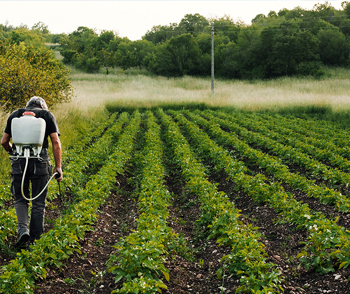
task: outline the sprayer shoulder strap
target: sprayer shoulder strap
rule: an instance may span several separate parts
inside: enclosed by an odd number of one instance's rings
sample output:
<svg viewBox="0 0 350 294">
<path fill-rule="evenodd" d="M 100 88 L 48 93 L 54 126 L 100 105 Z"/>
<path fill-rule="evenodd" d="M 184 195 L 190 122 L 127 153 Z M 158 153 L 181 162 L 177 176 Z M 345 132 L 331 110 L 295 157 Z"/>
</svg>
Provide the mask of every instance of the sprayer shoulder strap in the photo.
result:
<svg viewBox="0 0 350 294">
<path fill-rule="evenodd" d="M 36 115 L 37 118 L 44 118 L 49 111 L 45 110 L 40 110 Z"/>
<path fill-rule="evenodd" d="M 36 114 L 35 117 L 38 118 L 44 118 L 49 111 L 45 110 L 41 110 L 38 112 L 34 114 Z M 20 117 L 22 116 L 24 112 L 29 111 L 29 110 L 24 108 L 20 108 L 16 114 L 16 117 Z"/>
<path fill-rule="evenodd" d="M 21 117 L 25 111 L 28 111 L 24 108 L 20 108 L 19 110 L 18 108 L 18 111 L 16 115 L 17 117 Z"/>
</svg>

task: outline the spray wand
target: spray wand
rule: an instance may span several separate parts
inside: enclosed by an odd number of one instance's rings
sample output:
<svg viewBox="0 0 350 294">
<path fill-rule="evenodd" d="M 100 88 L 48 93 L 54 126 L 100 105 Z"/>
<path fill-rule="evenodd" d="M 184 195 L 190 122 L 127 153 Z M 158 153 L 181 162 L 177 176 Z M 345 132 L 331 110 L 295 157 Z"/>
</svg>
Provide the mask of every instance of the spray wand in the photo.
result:
<svg viewBox="0 0 350 294">
<path fill-rule="evenodd" d="M 41 192 L 36 196 L 32 198 L 27 198 L 24 194 L 23 188 L 24 184 L 25 175 L 27 170 L 28 164 L 28 159 L 31 158 L 41 158 L 39 157 L 30 157 L 30 149 L 27 147 L 28 148 L 24 148 L 24 156 L 26 160 L 26 162 L 25 167 L 22 179 L 21 188 L 21 192 L 24 199 L 28 201 L 32 201 L 38 198 L 45 190 L 52 179 L 58 175 L 59 177 L 59 173 L 57 172 L 54 173 L 49 180 Z M 16 158 L 20 158 L 18 155 Z"/>
</svg>

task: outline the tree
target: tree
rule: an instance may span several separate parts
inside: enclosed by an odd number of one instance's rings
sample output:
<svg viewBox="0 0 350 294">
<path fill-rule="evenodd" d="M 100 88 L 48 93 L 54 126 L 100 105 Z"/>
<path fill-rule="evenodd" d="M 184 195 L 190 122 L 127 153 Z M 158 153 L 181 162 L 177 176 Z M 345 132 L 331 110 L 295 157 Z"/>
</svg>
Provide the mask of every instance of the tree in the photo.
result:
<svg viewBox="0 0 350 294">
<path fill-rule="evenodd" d="M 33 32 L 38 35 L 43 42 L 47 42 L 47 43 L 51 41 L 51 37 L 50 32 L 47 25 L 40 21 L 41 22 L 37 22 L 39 23 L 34 24 L 31 30 Z"/>
<path fill-rule="evenodd" d="M 291 10 L 287 10 L 284 12 L 279 11 L 279 16 L 281 12 L 282 14 L 280 15 L 284 15 L 286 20 L 299 19 L 303 18 L 304 17 L 308 17 L 308 14 L 311 14 L 309 13 L 304 9 L 299 6 L 298 6 Z"/>
<path fill-rule="evenodd" d="M 115 35 L 116 34 L 112 31 L 102 31 L 102 32 L 99 36 L 94 43 L 93 48 L 94 48 L 96 52 L 96 56 L 98 60 L 100 65 L 106 68 L 107 74 L 108 76 L 109 72 L 109 67 L 113 67 L 116 66 L 116 56 L 115 51 L 116 53 L 118 45 L 121 41 L 121 40 L 122 39 Z"/>
<path fill-rule="evenodd" d="M 263 14 L 259 14 L 257 15 L 251 20 L 252 24 L 255 24 L 261 21 L 262 20 L 263 20 L 267 17 Z"/>
<path fill-rule="evenodd" d="M 117 36 L 115 36 L 115 38 L 108 43 L 108 51 L 115 52 L 113 53 L 117 52 L 119 44 L 124 41 L 124 42 L 128 42 L 128 40 L 129 39 L 125 38 L 124 39 Z"/>
<path fill-rule="evenodd" d="M 339 28 L 345 36 L 350 36 L 350 19 L 345 19 L 340 23 Z"/>
<path fill-rule="evenodd" d="M 286 14 L 290 11 L 286 8 L 281 9 L 278 13 L 278 16 L 281 17 L 286 16 Z"/>
<path fill-rule="evenodd" d="M 51 43 L 57 44 L 62 42 L 61 41 L 62 37 L 67 36 L 63 33 L 61 34 L 51 34 Z"/>
<path fill-rule="evenodd" d="M 100 64 L 106 68 L 107 74 L 108 76 L 109 72 L 109 67 L 113 67 L 117 64 L 116 57 L 115 53 L 107 50 L 106 48 L 103 48 L 97 53 Z"/>
<path fill-rule="evenodd" d="M 237 43 L 237 44 L 241 49 L 245 50 L 249 47 L 256 43 L 256 41 L 260 38 L 261 32 L 262 29 L 257 25 L 252 24 L 250 27 L 242 28 L 238 36 Z"/>
<path fill-rule="evenodd" d="M 146 56 L 146 55 L 151 54 L 155 51 L 155 46 L 152 42 L 145 40 L 138 40 L 131 43 L 134 48 L 136 57 L 136 66 L 138 66 L 141 70 L 142 64 L 143 66 L 143 61 Z"/>
<path fill-rule="evenodd" d="M 151 41 L 154 45 L 161 43 L 165 42 L 165 41 L 170 39 L 171 37 L 175 37 L 181 34 L 177 28 L 177 23 L 170 23 L 169 25 L 161 26 L 162 25 L 154 26 L 153 26 L 151 30 L 147 31 L 147 33 L 141 38 L 144 40 Z"/>
<path fill-rule="evenodd" d="M 254 24 L 251 27 L 242 28 L 238 36 L 237 44 L 230 43 L 225 46 L 223 45 L 219 46 L 219 55 L 215 54 L 215 65 L 215 70 L 219 75 L 224 77 L 244 79 L 265 78 L 265 70 L 264 65 L 266 58 L 266 52 L 261 51 L 261 29 L 258 25 Z"/>
<path fill-rule="evenodd" d="M 101 47 L 97 49 L 103 48 L 107 48 L 110 42 L 114 40 L 115 40 L 116 36 L 113 31 L 108 31 L 104 30 L 104 32 L 103 30 L 99 36 L 99 45 Z"/>
<path fill-rule="evenodd" d="M 131 42 L 125 43 L 127 42 L 121 42 L 118 47 L 118 49 L 116 53 L 116 61 L 118 66 L 122 67 L 123 70 L 126 70 L 138 65 L 137 62 L 137 56 L 136 51 L 137 49 L 133 46 Z"/>
<path fill-rule="evenodd" d="M 226 45 L 222 44 L 217 47 L 215 54 L 215 72 L 220 76 L 222 76 L 228 78 L 241 78 L 241 76 L 240 69 L 238 65 L 238 61 L 236 59 L 238 46 L 235 43 L 231 42 Z"/>
<path fill-rule="evenodd" d="M 346 18 L 350 19 L 350 3 L 347 1 L 343 1 L 341 4 L 344 13 Z"/>
<path fill-rule="evenodd" d="M 92 49 L 96 43 L 98 39 L 98 35 L 93 30 L 86 27 L 80 26 L 77 30 L 70 34 L 66 37 L 61 38 L 60 48 L 60 52 L 63 57 L 63 63 L 70 64 L 75 64 L 77 60 L 83 60 L 82 56 L 78 56 L 83 54 L 83 55 L 87 54 L 89 58 L 93 57 L 91 55 L 93 51 Z"/>
<path fill-rule="evenodd" d="M 334 7 L 327 1 L 324 2 L 326 3 L 321 3 L 315 4 L 313 8 L 313 12 L 314 16 L 333 24 L 333 20 L 335 13 L 336 12 Z"/>
<path fill-rule="evenodd" d="M 346 66 L 349 55 L 349 44 L 344 34 L 340 32 L 338 28 L 334 29 L 323 29 L 319 31 L 317 36 L 319 40 L 319 52 L 321 61 L 325 64 L 329 65 Z"/>
<path fill-rule="evenodd" d="M 48 35 L 50 32 L 47 25 L 40 21 L 40 22 L 37 23 L 33 25 L 32 30 L 37 31 L 38 31 L 42 34 L 44 35 Z"/>
<path fill-rule="evenodd" d="M 318 62 L 319 58 L 317 54 L 318 46 L 318 39 L 311 32 L 299 29 L 299 25 L 300 21 L 286 21 L 279 26 L 273 26 L 263 29 L 261 36 L 261 54 L 265 54 L 266 58 L 264 67 L 265 69 L 265 75 L 267 78 L 284 75 L 303 74 L 312 74 L 314 70 L 318 70 Z M 305 68 L 309 68 L 310 72 L 305 72 Z"/>
<path fill-rule="evenodd" d="M 209 25 L 209 23 L 207 19 L 201 15 L 197 13 L 195 14 L 186 14 L 182 20 L 180 22 L 178 26 L 178 30 L 180 30 L 182 34 L 185 33 L 189 33 L 193 35 L 193 36 L 197 36 L 200 33 L 205 31 L 205 30 Z"/>
<path fill-rule="evenodd" d="M 229 41 L 237 42 L 238 36 L 240 29 L 240 28 L 245 26 L 244 24 L 239 22 L 235 23 L 234 22 L 232 18 L 226 15 L 223 16 L 223 17 L 215 19 L 210 19 L 209 21 L 210 25 L 213 21 L 214 23 L 214 32 L 215 36 L 220 35 L 220 36 L 224 36 L 229 38 Z M 211 27 L 208 27 L 206 31 L 207 33 L 211 33 Z"/>
<path fill-rule="evenodd" d="M 62 63 L 55 58 L 51 50 L 41 47 L 42 48 L 27 47 L 24 43 L 14 44 L 8 42 L 0 44 L 0 104 L 6 111 L 11 111 L 19 107 L 24 107 L 29 98 L 33 96 L 40 96 L 44 98 L 49 107 L 57 103 L 70 101 L 72 94 L 72 87 L 68 79 L 68 70 L 64 67 Z"/>
<path fill-rule="evenodd" d="M 276 12 L 275 11 L 271 11 L 268 13 L 268 17 L 273 18 L 273 17 L 277 17 L 278 16 Z"/>
<path fill-rule="evenodd" d="M 211 54 L 212 43 L 212 39 L 211 34 L 205 33 L 200 33 L 195 39 L 203 55 L 204 54 L 206 53 Z M 231 40 L 227 37 L 222 35 L 214 35 L 214 45 L 215 47 L 221 44 L 228 44 L 230 41 Z"/>
<path fill-rule="evenodd" d="M 14 43 L 18 45 L 23 42 L 24 43 L 28 46 L 32 46 L 36 48 L 38 48 L 42 46 L 44 41 L 41 37 L 41 36 L 30 30 L 26 28 L 17 28 L 17 29 L 10 31 L 8 35 L 9 41 L 9 42 Z"/>
<path fill-rule="evenodd" d="M 177 77 L 189 74 L 190 75 L 194 75 L 198 74 L 202 72 L 200 68 L 200 60 L 201 52 L 197 43 L 196 42 L 194 37 L 190 34 L 184 34 L 172 38 L 157 48 L 156 55 L 156 64 L 154 68 L 155 72 L 160 75 Z"/>
<path fill-rule="evenodd" d="M 317 35 L 320 30 L 323 29 L 331 29 L 338 30 L 338 28 L 328 22 L 321 19 L 316 19 L 308 18 L 299 23 L 300 28 L 306 30 L 310 31 L 312 34 Z"/>
</svg>

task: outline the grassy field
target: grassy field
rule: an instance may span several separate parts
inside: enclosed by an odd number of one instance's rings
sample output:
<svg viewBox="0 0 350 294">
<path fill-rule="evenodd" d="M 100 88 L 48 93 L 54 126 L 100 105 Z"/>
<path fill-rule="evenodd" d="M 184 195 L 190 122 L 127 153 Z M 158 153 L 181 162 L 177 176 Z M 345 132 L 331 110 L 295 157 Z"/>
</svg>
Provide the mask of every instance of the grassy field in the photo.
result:
<svg viewBox="0 0 350 294">
<path fill-rule="evenodd" d="M 248 110 L 276 110 L 287 107 L 296 106 L 308 106 L 312 105 L 330 107 L 335 111 L 349 109 L 348 91 L 350 84 L 350 71 L 346 69 L 327 69 L 327 77 L 322 80 L 317 80 L 308 77 L 302 78 L 283 78 L 267 81 L 249 81 L 215 80 L 215 94 L 210 93 L 210 78 L 196 78 L 192 77 L 174 78 L 157 77 L 145 75 L 135 70 L 130 76 L 127 72 L 122 72 L 117 75 L 89 74 L 72 71 L 72 78 L 77 98 L 74 103 L 83 103 L 87 106 L 91 105 L 98 106 L 106 102 L 113 104 L 129 106 L 141 106 L 148 107 L 160 104 L 196 102 L 203 102 L 211 106 L 232 106 L 236 108 Z"/>
</svg>

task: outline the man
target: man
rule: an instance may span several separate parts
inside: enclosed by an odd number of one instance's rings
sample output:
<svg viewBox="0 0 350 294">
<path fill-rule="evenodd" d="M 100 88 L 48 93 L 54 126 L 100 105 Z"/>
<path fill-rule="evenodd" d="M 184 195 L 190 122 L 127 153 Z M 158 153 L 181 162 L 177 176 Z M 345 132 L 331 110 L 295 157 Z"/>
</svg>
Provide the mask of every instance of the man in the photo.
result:
<svg viewBox="0 0 350 294">
<path fill-rule="evenodd" d="M 52 167 L 49 160 L 48 151 L 49 144 L 48 137 L 50 137 L 52 144 L 52 148 L 55 164 L 53 173 L 57 172 L 56 178 L 58 182 L 62 181 L 61 156 L 61 145 L 59 135 L 60 135 L 55 117 L 48 110 L 47 104 L 43 98 L 35 96 L 28 101 L 25 109 L 19 109 L 13 112 L 8 118 L 7 123 L 1 142 L 2 147 L 10 154 L 13 154 L 16 150 L 10 142 L 12 136 L 11 129 L 12 118 L 21 117 L 25 111 L 33 112 L 36 116 L 44 119 L 46 123 L 45 137 L 40 155 L 41 159 L 31 158 L 28 161 L 28 165 L 24 181 L 23 191 L 26 198 L 30 199 L 29 182 L 31 180 L 32 188 L 32 197 L 38 195 L 46 185 L 52 171 Z M 25 166 L 26 159 L 11 159 L 11 172 L 12 176 L 11 191 L 14 196 L 16 213 L 17 217 L 18 225 L 17 229 L 18 237 L 15 247 L 19 249 L 24 248 L 29 244 L 33 244 L 35 240 L 39 239 L 43 231 L 44 222 L 45 204 L 47 193 L 47 189 L 36 199 L 32 201 L 32 209 L 31 214 L 30 225 L 28 228 L 28 207 L 29 201 L 25 200 L 22 195 L 21 189 L 23 173 Z"/>
</svg>

